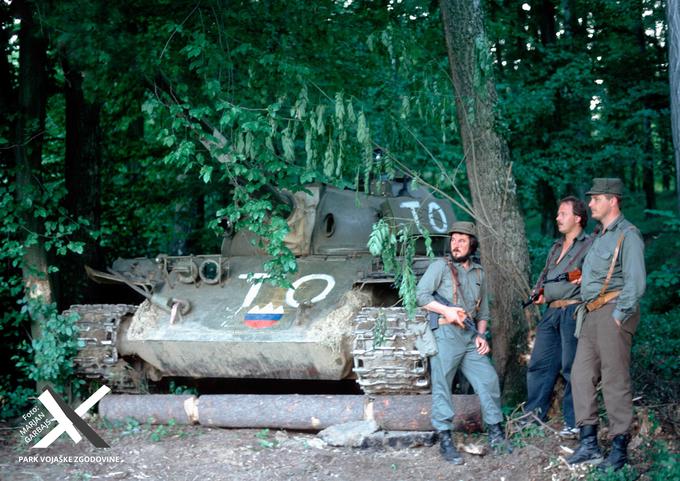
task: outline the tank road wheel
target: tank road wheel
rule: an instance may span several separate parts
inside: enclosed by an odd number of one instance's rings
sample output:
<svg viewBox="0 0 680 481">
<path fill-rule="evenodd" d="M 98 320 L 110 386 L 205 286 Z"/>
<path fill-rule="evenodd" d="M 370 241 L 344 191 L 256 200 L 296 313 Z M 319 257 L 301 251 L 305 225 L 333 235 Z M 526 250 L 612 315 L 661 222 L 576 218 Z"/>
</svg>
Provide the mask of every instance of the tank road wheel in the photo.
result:
<svg viewBox="0 0 680 481">
<path fill-rule="evenodd" d="M 353 369 L 356 374 L 358 383 L 366 394 L 413 394 L 430 392 L 430 381 L 427 358 L 421 356 L 415 345 L 415 336 L 409 329 L 410 324 L 426 322 L 424 315 L 419 312 L 414 320 L 410 320 L 404 308 L 386 308 L 368 307 L 362 309 L 355 318 L 353 329 Z"/>
<path fill-rule="evenodd" d="M 125 317 L 133 315 L 138 306 L 121 304 L 113 305 L 100 304 L 102 305 L 74 305 L 62 313 L 68 315 L 74 313 L 78 315 L 79 319 L 76 323 L 78 330 L 79 351 L 74 360 L 74 366 L 76 375 L 87 380 L 95 380 L 104 383 L 115 392 L 140 393 L 145 390 L 144 381 L 141 372 L 133 368 L 126 360 L 119 358 L 117 348 L 117 339 L 120 324 Z"/>
</svg>

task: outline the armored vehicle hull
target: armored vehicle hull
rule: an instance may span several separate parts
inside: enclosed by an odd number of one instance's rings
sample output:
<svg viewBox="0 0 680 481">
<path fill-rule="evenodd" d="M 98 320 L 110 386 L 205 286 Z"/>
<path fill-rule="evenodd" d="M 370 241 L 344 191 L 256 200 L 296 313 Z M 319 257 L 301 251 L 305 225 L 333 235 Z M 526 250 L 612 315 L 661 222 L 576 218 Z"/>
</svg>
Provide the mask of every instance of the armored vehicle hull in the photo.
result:
<svg viewBox="0 0 680 481">
<path fill-rule="evenodd" d="M 262 266 L 267 259 L 251 242 L 252 236 L 245 232 L 225 237 L 221 255 L 118 259 L 107 273 L 90 270 L 90 276 L 102 282 L 123 282 L 148 297 L 141 306 L 73 306 L 71 310 L 80 314 L 80 336 L 84 347 L 76 360 L 77 370 L 86 377 L 97 378 L 122 391 L 139 391 L 143 378 L 158 380 L 164 377 L 338 380 L 357 377 L 366 392 L 412 392 L 428 389 L 427 363 L 414 348 L 414 337 L 408 328 L 411 322 L 400 308 L 376 310 L 375 306 L 390 306 L 398 300 L 392 284 L 393 279 L 367 251 L 366 243 L 373 223 L 383 217 L 425 226 L 443 236 L 454 218 L 450 206 L 427 195 L 416 196 L 364 195 L 325 186 L 312 186 L 309 192 L 292 195 L 294 208 L 290 218 L 289 248 L 297 255 L 298 269 L 288 289 L 262 282 L 267 275 Z M 430 259 L 421 255 L 416 262 L 416 271 L 425 269 Z M 382 329 L 380 344 L 374 340 L 375 329 Z"/>
</svg>

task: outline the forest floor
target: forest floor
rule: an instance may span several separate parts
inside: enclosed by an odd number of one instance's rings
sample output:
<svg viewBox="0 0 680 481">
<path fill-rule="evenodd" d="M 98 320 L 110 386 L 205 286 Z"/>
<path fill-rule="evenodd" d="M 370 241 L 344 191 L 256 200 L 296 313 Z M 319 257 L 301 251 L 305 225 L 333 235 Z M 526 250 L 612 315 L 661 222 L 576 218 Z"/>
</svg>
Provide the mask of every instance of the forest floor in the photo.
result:
<svg viewBox="0 0 680 481">
<path fill-rule="evenodd" d="M 94 423 L 96 431 L 111 447 L 107 449 L 97 449 L 85 440 L 76 445 L 64 434 L 47 449 L 30 449 L 14 428 L 0 424 L 1 433 L 11 433 L 0 437 L 0 477 L 1 481 L 68 480 L 162 480 L 183 481 L 206 480 L 331 480 L 335 481 L 394 480 L 467 480 L 483 481 L 570 480 L 585 479 L 587 470 L 569 468 L 560 456 L 569 456 L 561 447 L 575 448 L 576 440 L 563 440 L 546 428 L 533 426 L 512 436 L 513 452 L 502 456 L 464 454 L 465 464 L 461 466 L 450 465 L 440 458 L 437 445 L 402 449 L 384 448 L 339 448 L 326 445 L 313 433 L 265 430 L 225 429 L 178 425 L 140 425 L 134 422 L 116 426 L 106 425 L 100 421 Z M 639 440 L 631 451 L 632 465 L 638 472 L 645 473 L 650 463 Z M 486 436 L 455 434 L 459 445 L 486 444 Z"/>
</svg>

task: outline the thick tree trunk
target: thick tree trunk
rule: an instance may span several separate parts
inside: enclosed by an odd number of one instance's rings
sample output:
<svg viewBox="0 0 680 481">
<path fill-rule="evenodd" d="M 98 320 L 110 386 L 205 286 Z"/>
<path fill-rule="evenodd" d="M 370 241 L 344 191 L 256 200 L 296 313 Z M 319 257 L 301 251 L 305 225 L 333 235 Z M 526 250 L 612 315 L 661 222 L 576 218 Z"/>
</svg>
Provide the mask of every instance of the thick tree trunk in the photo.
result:
<svg viewBox="0 0 680 481">
<path fill-rule="evenodd" d="M 526 323 L 519 303 L 529 290 L 529 260 L 524 223 L 516 203 L 516 185 L 512 174 L 509 152 L 506 142 L 495 131 L 495 110 L 497 99 L 481 9 L 478 1 L 456 0 L 440 0 L 441 8 L 456 101 L 458 117 L 475 217 L 478 228 L 482 261 L 488 276 L 488 287 L 491 294 L 491 330 L 493 338 L 493 359 L 506 395 L 524 395 L 524 371 L 520 365 L 519 357 L 525 346 Z"/>
<path fill-rule="evenodd" d="M 667 0 L 668 45 L 669 47 L 669 72 L 671 107 L 671 123 L 674 152 L 676 180 L 676 207 L 680 214 L 680 0 Z"/>
<path fill-rule="evenodd" d="M 87 101 L 82 90 L 83 75 L 68 62 L 67 53 L 62 53 L 62 63 L 65 79 L 64 93 L 66 110 L 65 182 L 67 193 L 65 199 L 65 205 L 72 219 L 85 218 L 89 223 L 89 229 L 99 230 L 101 222 L 101 151 L 100 104 Z M 87 281 L 84 268 L 85 264 L 101 268 L 103 259 L 98 244 L 81 235 L 75 239 L 85 242 L 85 249 L 82 255 L 72 254 L 65 256 L 61 263 L 60 271 L 61 275 L 60 307 L 65 308 L 68 304 L 78 303 L 85 299 L 97 299 L 95 290 L 98 285 Z"/>
<path fill-rule="evenodd" d="M 51 303 L 53 299 L 52 288 L 49 278 L 47 257 L 41 237 L 42 226 L 30 208 L 34 200 L 40 196 L 40 178 L 46 109 L 47 91 L 46 55 L 47 41 L 33 17 L 32 5 L 27 2 L 19 2 L 18 7 L 21 23 L 19 35 L 19 111 L 16 124 L 16 141 L 15 158 L 17 169 L 17 202 L 22 207 L 24 228 L 28 234 L 22 268 L 23 280 L 27 297 L 45 303 Z M 41 321 L 39 313 L 31 312 L 33 324 Z"/>
</svg>

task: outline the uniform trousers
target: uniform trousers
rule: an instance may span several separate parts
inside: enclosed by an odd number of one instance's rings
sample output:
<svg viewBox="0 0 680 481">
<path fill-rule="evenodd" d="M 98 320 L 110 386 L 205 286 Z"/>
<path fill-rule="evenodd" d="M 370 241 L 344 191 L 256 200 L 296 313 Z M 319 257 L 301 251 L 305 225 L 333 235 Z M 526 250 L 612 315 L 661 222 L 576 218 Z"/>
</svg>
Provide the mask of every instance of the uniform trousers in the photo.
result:
<svg viewBox="0 0 680 481">
<path fill-rule="evenodd" d="M 541 419 L 545 419 L 549 408 L 557 376 L 561 373 L 565 381 L 565 387 L 562 405 L 562 412 L 566 426 L 576 427 L 572 395 L 571 378 L 572 365 L 576 351 L 578 339 L 574 335 L 576 321 L 573 316 L 577 304 L 573 304 L 562 308 L 547 308 L 538 324 L 535 341 L 527 371 L 527 402 L 524 410 L 538 412 Z"/>
<path fill-rule="evenodd" d="M 451 430 L 455 411 L 452 400 L 452 384 L 454 376 L 459 368 L 469 382 L 480 399 L 483 420 L 488 424 L 496 424 L 502 422 L 501 397 L 498 376 L 488 356 L 482 356 L 477 352 L 473 333 L 452 325 L 443 325 L 433 331 L 437 342 L 438 353 L 430 358 L 432 386 L 432 425 L 438 431 Z"/>
<path fill-rule="evenodd" d="M 597 385 L 601 380 L 603 398 L 609 422 L 609 433 L 611 437 L 627 433 L 631 426 L 633 419 L 632 394 L 630 370 L 632 338 L 640 319 L 639 309 L 619 327 L 612 316 L 615 306 L 613 302 L 586 314 L 580 335 L 575 359 L 572 368 L 572 388 L 577 426 L 598 424 Z"/>
</svg>

